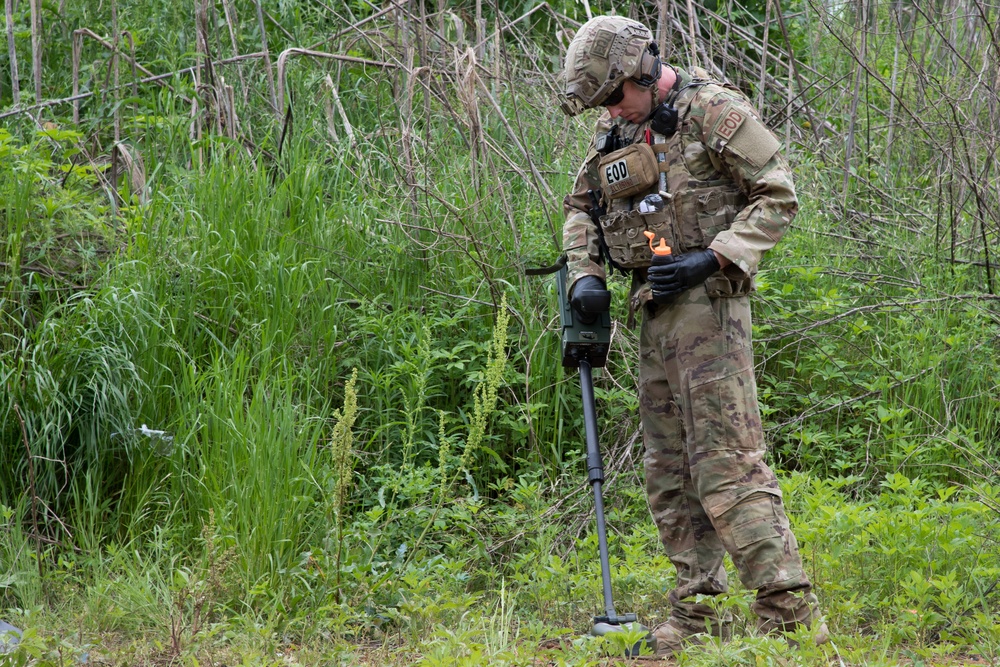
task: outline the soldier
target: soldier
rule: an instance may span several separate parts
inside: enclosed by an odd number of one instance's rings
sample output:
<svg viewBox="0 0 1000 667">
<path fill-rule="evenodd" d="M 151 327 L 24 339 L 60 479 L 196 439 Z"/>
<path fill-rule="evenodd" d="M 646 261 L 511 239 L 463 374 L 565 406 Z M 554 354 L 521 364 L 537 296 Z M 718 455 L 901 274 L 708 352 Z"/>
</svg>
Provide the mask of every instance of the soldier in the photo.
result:
<svg viewBox="0 0 1000 667">
<path fill-rule="evenodd" d="M 669 618 L 653 630 L 658 654 L 668 655 L 711 635 L 727 637 L 729 621 L 694 596 L 724 594 L 728 587 L 723 558 L 728 551 L 746 588 L 758 591 L 753 606 L 760 632 L 785 632 L 819 620 L 818 605 L 783 508 L 780 485 L 767 464 L 752 361 L 749 295 L 761 256 L 778 242 L 798 210 L 792 175 L 777 141 L 739 90 L 711 80 L 704 70 L 687 71 L 662 64 L 650 30 L 624 17 L 604 16 L 587 21 L 571 42 L 566 56 L 563 110 L 571 116 L 596 106 L 605 108 L 572 192 L 565 200 L 564 248 L 568 259 L 568 284 L 574 308 L 583 311 L 582 293 L 605 289 L 605 263 L 631 275 L 630 320 L 641 313 L 639 396 L 645 448 L 644 464 L 649 505 L 662 542 L 677 571 Z M 813 635 L 817 644 L 827 642 L 826 625 L 819 621 Z"/>
</svg>

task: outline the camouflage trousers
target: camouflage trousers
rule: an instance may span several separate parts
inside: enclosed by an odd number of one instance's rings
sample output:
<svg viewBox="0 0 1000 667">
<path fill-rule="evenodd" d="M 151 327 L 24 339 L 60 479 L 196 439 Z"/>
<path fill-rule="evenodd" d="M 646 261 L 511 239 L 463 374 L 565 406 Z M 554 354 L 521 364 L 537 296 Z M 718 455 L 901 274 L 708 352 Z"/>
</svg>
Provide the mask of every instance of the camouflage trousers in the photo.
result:
<svg viewBox="0 0 1000 667">
<path fill-rule="evenodd" d="M 727 592 L 728 586 L 723 560 L 728 551 L 745 586 L 758 594 L 752 607 L 762 631 L 789 630 L 800 624 L 810 625 L 817 606 L 785 513 L 777 480 L 765 462 L 765 452 L 752 360 L 749 297 L 710 298 L 702 286 L 679 295 L 675 302 L 645 311 L 641 329 L 639 389 L 640 414 L 644 432 L 646 485 L 651 512 L 669 557 L 677 571 L 676 588 L 670 593 L 672 623 L 696 633 L 723 623 L 710 606 L 693 600 L 696 594 L 712 595 Z"/>
</svg>

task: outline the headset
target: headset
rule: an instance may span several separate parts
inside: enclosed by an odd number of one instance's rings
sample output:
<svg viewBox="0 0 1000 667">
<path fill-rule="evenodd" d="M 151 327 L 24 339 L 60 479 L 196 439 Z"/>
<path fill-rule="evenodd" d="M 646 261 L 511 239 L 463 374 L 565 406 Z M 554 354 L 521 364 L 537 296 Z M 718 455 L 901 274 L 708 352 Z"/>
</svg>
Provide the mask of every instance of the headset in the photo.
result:
<svg viewBox="0 0 1000 667">
<path fill-rule="evenodd" d="M 656 84 L 660 77 L 662 69 L 662 65 L 659 55 L 659 48 L 655 42 L 649 42 L 641 57 L 640 68 L 640 78 L 632 80 L 640 87 L 648 88 Z"/>
<path fill-rule="evenodd" d="M 655 107 L 652 111 L 649 118 L 651 130 L 668 138 L 676 132 L 678 120 L 678 112 L 674 105 L 681 92 L 693 84 L 688 84 L 682 88 L 677 70 L 672 65 L 666 65 L 674 71 L 675 77 L 673 87 L 664 102 Z M 643 54 L 641 66 L 642 77 L 636 81 L 637 85 L 648 88 L 654 85 L 659 80 L 663 66 L 659 56 L 659 48 L 655 42 L 650 42 Z"/>
<path fill-rule="evenodd" d="M 675 72 L 675 82 L 665 101 L 652 110 L 649 120 L 651 129 L 669 139 L 676 131 L 679 118 L 679 114 L 674 104 L 684 90 L 694 87 L 699 87 L 710 82 L 702 80 L 695 80 L 681 87 L 676 68 L 668 65 Z"/>
</svg>

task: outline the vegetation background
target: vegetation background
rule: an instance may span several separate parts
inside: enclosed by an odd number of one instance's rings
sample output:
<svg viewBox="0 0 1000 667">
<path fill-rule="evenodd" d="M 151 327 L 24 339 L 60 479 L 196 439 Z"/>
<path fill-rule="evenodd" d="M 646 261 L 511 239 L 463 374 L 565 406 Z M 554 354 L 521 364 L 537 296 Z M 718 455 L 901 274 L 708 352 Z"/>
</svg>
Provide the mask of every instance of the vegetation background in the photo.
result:
<svg viewBox="0 0 1000 667">
<path fill-rule="evenodd" d="M 243 664 L 598 665 L 622 647 L 583 635 L 601 604 L 591 500 L 585 481 L 578 379 L 561 368 L 554 279 L 526 278 L 524 268 L 552 263 L 560 250 L 561 198 L 570 186 L 594 118 L 564 118 L 555 103 L 561 59 L 573 31 L 592 14 L 615 11 L 650 23 L 670 63 L 702 66 L 740 86 L 758 105 L 795 164 L 802 209 L 786 239 L 767 257 L 753 301 L 759 390 L 771 452 L 835 641 L 823 648 L 754 636 L 747 590 L 717 600 L 738 618 L 738 639 L 683 655 L 685 665 L 1000 664 L 1000 447 L 997 264 L 1000 200 L 1000 7 L 993 0 L 666 0 L 651 2 L 330 0 L 5 0 L 6 45 L 0 63 L 0 617 L 26 631 L 7 664 Z M 635 392 L 636 334 L 624 326 L 625 283 L 613 280 L 616 321 L 611 364 L 597 380 L 617 601 L 651 625 L 663 618 L 673 577 L 646 510 Z"/>
</svg>

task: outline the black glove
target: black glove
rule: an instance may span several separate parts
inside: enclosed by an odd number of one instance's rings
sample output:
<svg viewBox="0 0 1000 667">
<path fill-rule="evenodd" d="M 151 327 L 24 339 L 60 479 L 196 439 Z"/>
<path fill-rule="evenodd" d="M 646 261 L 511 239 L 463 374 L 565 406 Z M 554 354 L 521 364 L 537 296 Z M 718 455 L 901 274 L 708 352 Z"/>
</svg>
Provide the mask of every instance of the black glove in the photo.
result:
<svg viewBox="0 0 1000 667">
<path fill-rule="evenodd" d="M 610 308 L 611 296 L 603 280 L 594 276 L 588 275 L 579 279 L 573 286 L 570 301 L 572 308 L 576 311 L 582 322 L 588 324 L 594 322 L 601 313 L 607 312 Z"/>
<path fill-rule="evenodd" d="M 648 270 L 648 279 L 652 287 L 653 301 L 661 304 L 669 302 L 680 293 L 705 282 L 706 279 L 720 269 L 720 264 L 711 248 L 673 256 L 671 261 L 664 263 L 654 263 Z"/>
</svg>

